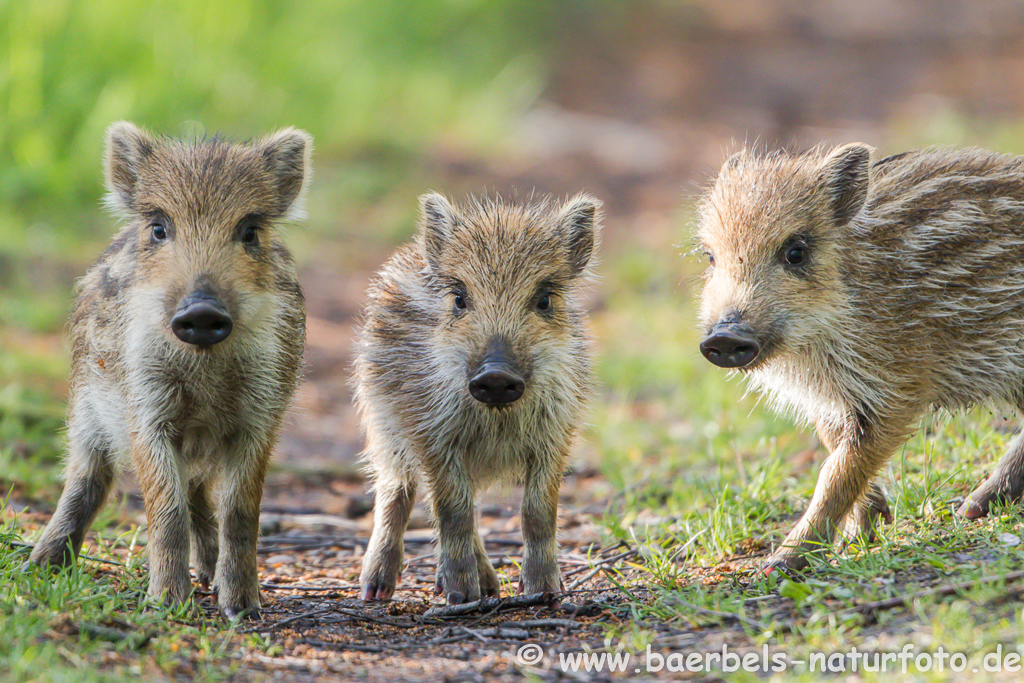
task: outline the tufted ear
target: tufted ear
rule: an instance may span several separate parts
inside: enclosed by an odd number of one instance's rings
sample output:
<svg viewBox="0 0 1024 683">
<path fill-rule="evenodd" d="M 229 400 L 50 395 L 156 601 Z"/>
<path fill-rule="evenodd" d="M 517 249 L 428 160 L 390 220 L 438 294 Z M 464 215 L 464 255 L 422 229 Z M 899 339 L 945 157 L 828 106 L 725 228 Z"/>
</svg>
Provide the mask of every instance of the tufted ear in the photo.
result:
<svg viewBox="0 0 1024 683">
<path fill-rule="evenodd" d="M 436 267 L 439 262 L 446 243 L 450 240 L 459 221 L 456 211 L 449 201 L 441 194 L 434 192 L 430 192 L 422 195 L 419 200 L 420 206 L 420 231 L 422 235 L 426 256 L 432 267 Z"/>
<path fill-rule="evenodd" d="M 574 275 L 580 274 L 591 260 L 599 235 L 602 203 L 591 195 L 579 194 L 562 206 L 557 219 L 560 230 L 566 239 L 569 263 Z"/>
<path fill-rule="evenodd" d="M 275 179 L 278 190 L 278 208 L 281 214 L 293 219 L 304 218 L 304 198 L 312 173 L 311 159 L 312 149 L 312 137 L 304 131 L 293 128 L 286 128 L 261 140 L 257 144 L 267 162 Z"/>
<path fill-rule="evenodd" d="M 860 211 L 867 199 L 869 188 L 869 167 L 872 148 L 862 143 L 853 143 L 837 148 L 826 158 L 821 171 L 821 177 L 824 189 L 832 205 L 834 219 L 839 224 L 846 224 Z"/>
<path fill-rule="evenodd" d="M 745 149 L 744 149 L 730 155 L 723 164 L 719 172 L 720 175 L 736 168 L 740 165 L 747 153 Z"/>
<path fill-rule="evenodd" d="M 136 188 L 140 170 L 145 161 L 152 153 L 156 143 L 153 137 L 132 123 L 125 121 L 113 123 L 108 129 L 104 164 L 106 187 L 108 192 L 105 202 L 112 209 L 121 213 L 129 213 L 135 210 Z"/>
</svg>

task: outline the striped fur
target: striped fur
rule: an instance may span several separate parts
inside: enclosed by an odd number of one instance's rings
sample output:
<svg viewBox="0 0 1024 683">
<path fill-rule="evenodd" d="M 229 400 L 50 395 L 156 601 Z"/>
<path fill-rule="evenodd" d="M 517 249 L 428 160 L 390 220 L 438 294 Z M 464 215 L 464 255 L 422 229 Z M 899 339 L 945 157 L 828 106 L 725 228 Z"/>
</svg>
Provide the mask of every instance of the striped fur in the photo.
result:
<svg viewBox="0 0 1024 683">
<path fill-rule="evenodd" d="M 879 505 L 871 479 L 913 431 L 928 408 L 961 409 L 981 403 L 1024 409 L 1024 160 L 976 149 L 912 151 L 870 163 L 869 147 L 850 145 L 833 150 L 818 148 L 803 154 L 741 152 L 729 159 L 701 203 L 698 235 L 703 251 L 714 257 L 701 298 L 701 321 L 705 329 L 730 316 L 755 330 L 763 353 L 740 372 L 780 410 L 790 411 L 814 423 L 832 453 L 822 468 L 815 494 L 805 515 L 772 558 L 772 565 L 798 569 L 805 564 L 803 553 L 829 541 L 851 516 L 865 522 L 864 505 Z M 984 514 L 992 500 L 1018 498 L 1024 485 L 1024 449 L 1017 440 L 991 476 L 960 511 L 969 516 Z M 810 247 L 807 265 L 797 270 L 783 263 L 782 250 L 797 235 Z"/>
</svg>

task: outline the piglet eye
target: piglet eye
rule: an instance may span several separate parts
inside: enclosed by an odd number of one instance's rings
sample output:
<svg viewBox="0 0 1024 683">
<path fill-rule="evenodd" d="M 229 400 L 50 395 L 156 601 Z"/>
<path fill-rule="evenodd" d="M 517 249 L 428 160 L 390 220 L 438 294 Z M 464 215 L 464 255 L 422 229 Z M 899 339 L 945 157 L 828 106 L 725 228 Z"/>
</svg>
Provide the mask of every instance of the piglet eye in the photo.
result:
<svg viewBox="0 0 1024 683">
<path fill-rule="evenodd" d="M 540 310 L 544 311 L 550 309 L 550 295 L 544 294 L 537 302 L 536 307 Z"/>
<path fill-rule="evenodd" d="M 802 244 L 794 244 L 787 249 L 785 253 L 785 259 L 788 264 L 793 265 L 801 265 L 807 260 L 807 247 Z"/>
<path fill-rule="evenodd" d="M 454 301 L 455 308 L 461 310 L 465 310 L 467 306 L 464 294 L 456 294 Z"/>
<path fill-rule="evenodd" d="M 715 260 L 714 255 L 710 252 L 705 252 L 704 254 L 707 259 L 710 266 L 714 266 L 715 264 Z"/>
<path fill-rule="evenodd" d="M 151 238 L 153 242 L 164 242 L 167 238 L 167 233 L 166 228 L 160 221 L 155 221 L 150 224 Z"/>
<path fill-rule="evenodd" d="M 256 226 L 249 225 L 242 231 L 242 241 L 247 245 L 255 245 L 258 241 L 258 230 Z"/>
</svg>

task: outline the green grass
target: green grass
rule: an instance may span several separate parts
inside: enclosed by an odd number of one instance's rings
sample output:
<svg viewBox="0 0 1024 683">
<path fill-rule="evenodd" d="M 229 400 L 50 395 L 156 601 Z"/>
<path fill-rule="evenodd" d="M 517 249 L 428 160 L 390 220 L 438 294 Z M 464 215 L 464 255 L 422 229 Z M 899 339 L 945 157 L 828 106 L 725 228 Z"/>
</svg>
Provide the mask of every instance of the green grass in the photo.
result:
<svg viewBox="0 0 1024 683">
<path fill-rule="evenodd" d="M 20 543 L 19 529 L 14 521 L 0 525 L 0 618 L 5 632 L 0 640 L 0 678 L 6 681 L 89 681 L 120 680 L 158 675 L 188 677 L 198 680 L 223 680 L 238 667 L 238 662 L 230 656 L 240 644 L 263 652 L 268 645 L 255 637 L 239 635 L 195 605 L 170 608 L 148 601 L 145 596 L 147 576 L 141 550 L 135 543 L 136 529 L 115 525 L 112 505 L 94 526 L 101 530 L 88 554 L 104 559 L 104 564 L 84 558 L 70 570 L 55 575 L 39 567 L 22 570 L 28 551 Z M 0 518 L 4 518 L 4 502 L 0 500 Z"/>
</svg>

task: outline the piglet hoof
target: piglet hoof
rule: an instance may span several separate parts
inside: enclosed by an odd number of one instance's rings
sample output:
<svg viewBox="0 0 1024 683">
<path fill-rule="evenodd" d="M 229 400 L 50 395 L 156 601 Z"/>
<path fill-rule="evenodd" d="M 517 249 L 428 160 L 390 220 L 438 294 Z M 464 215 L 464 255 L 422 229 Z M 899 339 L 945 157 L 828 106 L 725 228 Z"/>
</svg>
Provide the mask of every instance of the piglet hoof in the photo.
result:
<svg viewBox="0 0 1024 683">
<path fill-rule="evenodd" d="M 1024 485 L 1024 481 L 1010 481 L 1006 478 L 996 479 L 990 477 L 975 489 L 965 500 L 956 513 L 967 519 L 975 519 L 987 516 L 991 505 L 996 502 L 1012 502 L 1020 499 Z"/>
<path fill-rule="evenodd" d="M 553 595 L 552 599 L 544 606 L 551 610 L 558 610 L 562 604 L 559 595 L 565 593 L 564 582 L 559 574 L 556 579 L 552 579 L 550 576 L 545 579 L 536 580 L 529 582 L 533 585 L 527 585 L 527 582 L 521 577 L 516 591 L 517 595 L 533 595 L 537 594 L 548 593 Z"/>
<path fill-rule="evenodd" d="M 386 602 L 390 601 L 395 591 L 395 587 L 382 584 L 370 583 L 362 585 L 361 599 L 365 602 L 377 601 L 380 602 Z"/>
<path fill-rule="evenodd" d="M 973 493 L 967 497 L 963 503 L 958 509 L 956 513 L 957 515 L 969 520 L 978 519 L 988 515 L 989 501 L 981 501 L 977 499 Z"/>
<path fill-rule="evenodd" d="M 803 577 L 803 572 L 809 565 L 808 561 L 802 555 L 776 555 L 768 558 L 767 562 L 761 568 L 762 573 L 766 576 L 774 576 L 780 579 L 787 578 L 791 580 L 800 581 Z"/>
<path fill-rule="evenodd" d="M 554 611 L 559 610 L 562 606 L 562 601 L 556 594 L 546 605 L 547 609 Z"/>
<path fill-rule="evenodd" d="M 434 590 L 435 595 L 444 595 L 447 605 L 458 605 L 479 600 L 483 594 L 475 572 L 461 573 L 450 572 L 444 573 L 438 572 Z"/>
</svg>

